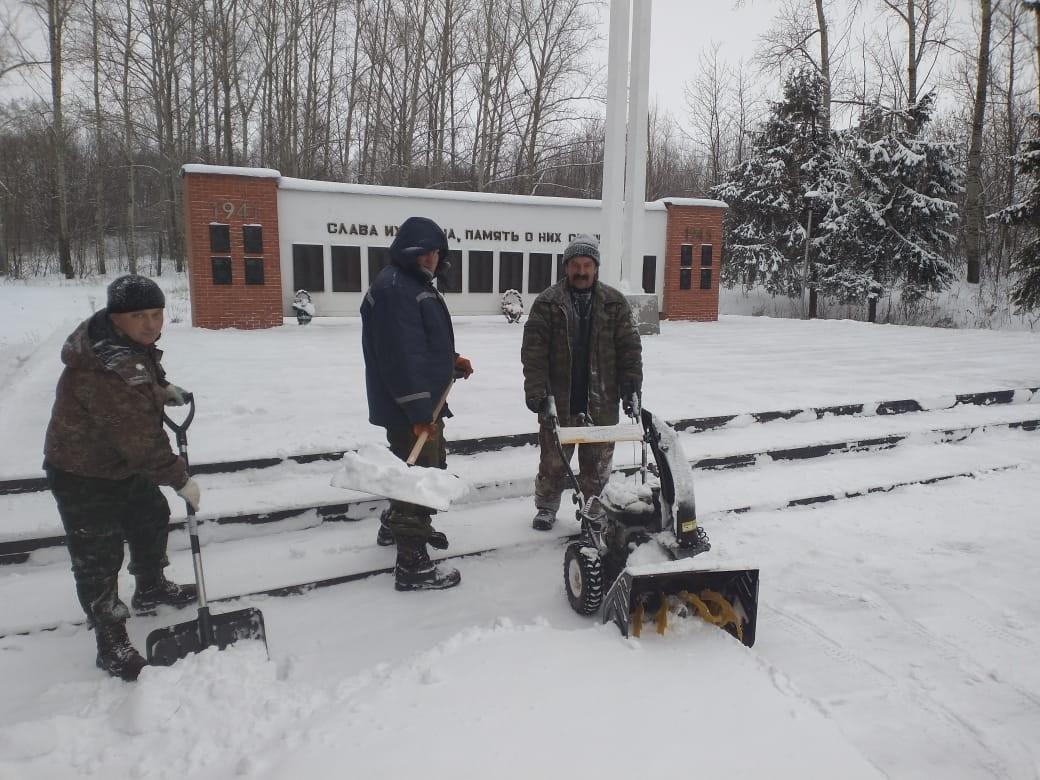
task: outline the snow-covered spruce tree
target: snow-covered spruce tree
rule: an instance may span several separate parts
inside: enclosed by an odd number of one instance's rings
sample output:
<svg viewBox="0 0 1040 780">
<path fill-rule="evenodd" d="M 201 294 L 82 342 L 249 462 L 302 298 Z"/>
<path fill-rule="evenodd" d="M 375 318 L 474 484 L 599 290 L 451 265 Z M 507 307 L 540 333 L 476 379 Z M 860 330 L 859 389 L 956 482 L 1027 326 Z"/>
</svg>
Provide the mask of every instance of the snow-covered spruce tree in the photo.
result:
<svg viewBox="0 0 1040 780">
<path fill-rule="evenodd" d="M 1040 311 L 1040 114 L 1034 113 L 1030 118 L 1034 125 L 1033 135 L 1024 142 L 1020 152 L 1013 160 L 1020 175 L 1020 182 L 1027 183 L 1029 188 L 1022 200 L 988 217 L 1008 225 L 1019 227 L 1022 232 L 1023 243 L 1012 258 L 1010 269 L 1015 278 L 1014 285 L 1011 291 L 1011 301 L 1020 311 Z"/>
<path fill-rule="evenodd" d="M 799 291 L 809 209 L 814 211 L 814 226 L 829 210 L 833 194 L 841 189 L 841 166 L 835 155 L 834 135 L 824 130 L 821 79 L 813 69 L 804 68 L 792 73 L 785 82 L 782 100 L 773 104 L 770 116 L 761 126 L 755 137 L 750 157 L 727 171 L 726 180 L 711 190 L 712 196 L 725 201 L 729 206 L 726 216 L 727 259 L 721 270 L 721 279 L 727 286 L 760 284 L 771 294 L 793 295 Z M 815 241 L 809 251 L 815 252 Z"/>
<path fill-rule="evenodd" d="M 827 234 L 821 244 L 820 287 L 828 295 L 844 302 L 868 300 L 868 319 L 875 322 L 878 299 L 898 287 L 904 307 L 912 309 L 930 293 L 946 289 L 955 275 L 949 258 L 956 239 L 952 230 L 959 217 L 953 197 L 962 190 L 963 173 L 954 163 L 953 147 L 924 139 L 919 133 L 930 117 L 935 95 L 927 94 L 906 112 L 893 112 L 874 106 L 865 110 L 857 127 L 842 133 L 842 155 L 849 170 L 849 187 L 843 201 L 820 227 Z"/>
</svg>

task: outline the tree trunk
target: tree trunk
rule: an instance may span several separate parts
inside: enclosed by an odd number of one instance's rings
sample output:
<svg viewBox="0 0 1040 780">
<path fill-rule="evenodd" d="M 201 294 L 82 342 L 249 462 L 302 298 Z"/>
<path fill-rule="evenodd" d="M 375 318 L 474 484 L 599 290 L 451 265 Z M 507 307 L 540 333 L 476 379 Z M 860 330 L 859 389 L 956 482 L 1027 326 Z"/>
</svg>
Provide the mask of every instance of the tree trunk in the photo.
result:
<svg viewBox="0 0 1040 780">
<path fill-rule="evenodd" d="M 129 90 L 131 49 L 133 38 L 133 17 L 131 0 L 126 1 L 127 24 L 123 65 L 123 101 L 124 123 L 124 140 L 127 182 L 127 208 L 126 245 L 128 268 L 129 273 L 137 273 L 137 253 L 135 229 L 136 212 L 135 205 L 135 176 L 133 143 L 134 139 Z"/>
<path fill-rule="evenodd" d="M 1040 68 L 1040 5 L 1035 5 L 1033 8 L 1036 30 L 1035 47 L 1037 68 Z M 1037 110 L 1040 111 L 1040 80 L 1038 80 L 1038 97 Z"/>
<path fill-rule="evenodd" d="M 981 237 L 982 227 L 981 186 L 981 154 L 983 139 L 983 129 L 989 73 L 990 41 L 992 22 L 992 0 L 980 0 L 980 36 L 976 84 L 970 140 L 968 154 L 965 193 L 965 253 L 967 261 L 967 281 L 976 285 L 980 280 Z"/>
<path fill-rule="evenodd" d="M 821 129 L 825 137 L 829 134 L 831 109 L 831 75 L 829 53 L 829 39 L 827 22 L 824 10 L 824 0 L 815 0 L 816 11 L 820 34 L 820 69 L 823 91 L 821 98 L 822 108 L 822 125 Z"/>
<path fill-rule="evenodd" d="M 916 12 L 915 0 L 907 0 L 908 53 L 907 89 L 908 107 L 913 107 L 917 101 L 917 60 L 918 56 L 917 47 Z M 917 128 L 912 129 L 915 133 Z"/>
<path fill-rule="evenodd" d="M 53 120 L 51 128 L 52 140 L 53 170 L 54 174 L 58 234 L 57 238 L 60 270 L 68 280 L 75 276 L 71 258 L 67 203 L 66 142 L 63 121 L 62 90 L 63 48 L 63 31 L 65 20 L 65 11 L 62 7 L 62 0 L 48 0 L 48 26 Z"/>
<path fill-rule="evenodd" d="M 92 0 L 91 5 L 94 118 L 95 151 L 97 168 L 95 177 L 95 238 L 96 270 L 99 275 L 104 275 L 106 271 L 104 240 L 104 196 L 102 146 L 102 120 L 100 90 L 99 36 L 97 8 L 97 0 Z"/>
<path fill-rule="evenodd" d="M 0 201 L 0 276 L 6 276 L 10 274 L 11 270 L 11 265 L 8 256 L 6 240 L 3 203 Z"/>
</svg>

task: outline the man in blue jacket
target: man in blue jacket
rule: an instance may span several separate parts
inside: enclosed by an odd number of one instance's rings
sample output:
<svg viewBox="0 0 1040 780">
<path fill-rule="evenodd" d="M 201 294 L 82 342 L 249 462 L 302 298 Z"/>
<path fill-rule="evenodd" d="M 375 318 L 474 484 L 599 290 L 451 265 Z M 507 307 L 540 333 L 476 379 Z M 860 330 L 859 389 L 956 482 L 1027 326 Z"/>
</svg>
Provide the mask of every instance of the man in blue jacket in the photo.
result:
<svg viewBox="0 0 1040 780">
<path fill-rule="evenodd" d="M 390 249 L 391 263 L 381 271 L 366 292 L 361 308 L 363 328 L 362 336 L 370 423 L 385 428 L 391 450 L 404 461 L 421 434 L 429 436 L 416 461 L 416 466 L 447 468 L 442 421 L 451 414 L 446 405 L 434 417 L 434 408 L 456 375 L 467 379 L 474 371 L 469 360 L 456 354 L 451 318 L 445 302 L 432 281 L 447 269 L 448 243 L 444 232 L 433 220 L 412 216 L 401 225 Z M 380 528 L 379 544 L 397 544 L 395 587 L 402 591 L 451 588 L 461 582 L 457 569 L 433 565 L 428 555 L 427 544 L 441 550 L 449 546 L 446 536 L 432 528 L 432 511 L 427 507 L 393 500 Z"/>
</svg>

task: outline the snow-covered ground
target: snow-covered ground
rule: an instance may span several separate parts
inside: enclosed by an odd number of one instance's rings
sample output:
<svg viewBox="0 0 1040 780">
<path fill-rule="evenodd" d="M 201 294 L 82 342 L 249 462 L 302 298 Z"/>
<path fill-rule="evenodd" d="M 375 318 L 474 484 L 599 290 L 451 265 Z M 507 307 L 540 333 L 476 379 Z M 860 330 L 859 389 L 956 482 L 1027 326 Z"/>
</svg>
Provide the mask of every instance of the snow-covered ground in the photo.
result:
<svg viewBox="0 0 1040 780">
<path fill-rule="evenodd" d="M 926 433 L 896 449 L 697 475 L 700 513 L 715 545 L 704 563 L 760 568 L 759 638 L 750 651 L 717 629 L 691 621 L 633 640 L 571 612 L 562 589 L 562 536 L 577 528 L 568 517 L 548 536 L 529 529 L 530 498 L 465 503 L 437 517 L 457 553 L 497 546 L 496 553 L 457 560 L 464 582 L 451 592 L 398 594 L 388 574 L 288 598 L 249 598 L 265 614 L 271 659 L 250 645 L 201 655 L 169 669 L 148 669 L 135 686 L 108 679 L 93 667 L 92 634 L 70 622 L 53 632 L 10 636 L 13 629 L 79 619 L 66 557 L 59 549 L 0 571 L 0 778 L 120 777 L 193 778 L 397 777 L 413 771 L 435 778 L 685 775 L 786 778 L 877 777 L 1040 778 L 1040 607 L 1034 595 L 1040 582 L 1039 434 L 996 428 L 958 443 L 938 443 Z M 953 394 L 1040 386 L 1040 335 L 1024 332 L 946 330 L 730 316 L 712 324 L 665 323 L 661 336 L 645 339 L 646 404 L 667 419 L 908 398 L 926 399 L 936 411 L 905 416 L 750 424 L 744 416 L 723 430 L 681 437 L 691 457 L 1040 417 L 1040 399 L 1004 407 L 940 409 Z M 194 461 L 209 461 L 346 448 L 383 439 L 366 421 L 358 322 L 321 320 L 262 332 L 204 331 L 173 322 L 162 337 L 170 378 L 196 392 L 200 409 L 189 438 Z M 0 477 L 36 476 L 63 337 L 103 299 L 102 285 L 0 286 Z M 321 525 L 313 521 L 241 533 L 213 531 L 204 549 L 211 595 L 242 593 L 393 565 L 393 552 L 374 545 L 375 521 Z M 489 317 L 456 320 L 457 342 L 478 372 L 453 392 L 449 439 L 531 431 L 519 384 L 520 327 Z M 203 477 L 203 512 L 316 503 L 343 492 L 327 486 L 336 464 L 286 465 L 273 469 Z M 56 517 L 45 493 L 0 500 L 0 532 L 54 533 Z M 467 479 L 519 477 L 533 469 L 535 450 L 450 459 L 450 467 Z M 827 492 L 847 492 L 954 473 L 976 476 L 799 509 L 776 510 L 790 499 Z M 171 611 L 130 621 L 133 640 L 193 614 Z M 175 533 L 170 574 L 190 580 L 191 560 Z M 170 301 L 184 313 L 183 284 L 174 281 Z M 618 446 L 618 461 L 632 461 L 627 445 Z"/>
</svg>

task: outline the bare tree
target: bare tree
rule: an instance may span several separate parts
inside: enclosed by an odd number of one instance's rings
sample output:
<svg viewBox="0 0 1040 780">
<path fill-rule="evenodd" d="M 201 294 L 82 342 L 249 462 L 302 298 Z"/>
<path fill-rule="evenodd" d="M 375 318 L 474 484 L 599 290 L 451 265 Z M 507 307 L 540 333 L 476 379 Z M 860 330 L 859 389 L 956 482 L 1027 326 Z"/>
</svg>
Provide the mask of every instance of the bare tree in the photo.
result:
<svg viewBox="0 0 1040 780">
<path fill-rule="evenodd" d="M 535 194 L 541 161 L 543 136 L 550 136 L 555 125 L 571 116 L 566 110 L 568 103 L 586 98 L 589 80 L 583 69 L 584 62 L 583 53 L 595 39 L 587 0 L 520 0 L 519 28 L 525 59 L 517 72 L 526 101 L 513 107 L 512 112 L 518 129 L 520 153 L 517 163 L 517 173 L 523 182 L 523 190 Z"/>
<path fill-rule="evenodd" d="M 980 33 L 975 86 L 965 182 L 965 220 L 964 237 L 967 266 L 967 282 L 977 284 L 980 279 L 981 236 L 983 228 L 983 215 L 981 205 L 981 181 L 983 126 L 986 111 L 987 89 L 989 83 L 990 41 L 992 26 L 992 0 L 979 0 L 979 29 Z"/>
<path fill-rule="evenodd" d="M 950 9 L 944 0 L 881 0 L 882 9 L 904 28 L 905 42 L 902 47 L 893 47 L 891 30 L 886 30 L 883 45 L 878 45 L 875 50 L 884 52 L 894 71 L 898 72 L 901 64 L 905 69 L 905 80 L 896 76 L 894 80 L 900 87 L 899 95 L 893 95 L 892 106 L 897 108 L 903 106 L 912 107 L 917 105 L 922 88 L 927 84 L 942 50 L 950 45 L 948 33 L 950 18 Z M 916 133 L 919 128 L 911 127 L 910 131 Z"/>
<path fill-rule="evenodd" d="M 70 0 L 34 0 L 35 6 L 46 20 L 51 89 L 51 121 L 49 131 L 51 142 L 51 164 L 55 187 L 54 204 L 56 218 L 58 258 L 61 272 L 68 278 L 73 278 L 75 274 L 71 257 L 68 212 L 68 185 L 66 167 L 66 146 L 67 142 L 64 118 L 63 91 L 63 73 L 64 65 L 63 52 L 65 29 L 69 14 Z"/>
<path fill-rule="evenodd" d="M 734 73 L 726 63 L 720 61 L 721 44 L 713 42 L 707 51 L 702 51 L 699 57 L 697 78 L 684 84 L 685 99 L 691 121 L 692 140 L 704 150 L 707 159 L 708 187 L 714 186 L 723 180 L 723 172 L 733 163 L 731 146 L 737 135 L 734 131 L 734 126 L 739 120 L 739 114 L 733 110 L 733 93 Z"/>
<path fill-rule="evenodd" d="M 781 69 L 788 65 L 799 66 L 808 65 L 815 69 L 820 76 L 823 89 L 821 97 L 823 130 L 828 133 L 831 120 L 833 53 L 830 37 L 825 0 L 799 0 L 784 0 L 774 20 L 774 27 L 761 38 L 755 60 L 765 69 Z"/>
</svg>

